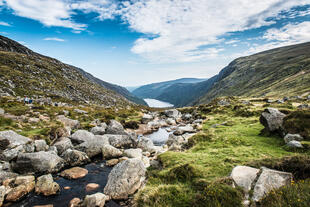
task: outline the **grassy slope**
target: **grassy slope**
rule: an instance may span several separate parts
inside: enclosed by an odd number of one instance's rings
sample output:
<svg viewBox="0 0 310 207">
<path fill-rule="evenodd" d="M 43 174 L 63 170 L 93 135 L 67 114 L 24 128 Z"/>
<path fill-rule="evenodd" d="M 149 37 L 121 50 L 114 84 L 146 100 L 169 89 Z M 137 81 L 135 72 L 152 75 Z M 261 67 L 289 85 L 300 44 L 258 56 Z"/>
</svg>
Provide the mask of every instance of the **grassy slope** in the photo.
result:
<svg viewBox="0 0 310 207">
<path fill-rule="evenodd" d="M 290 155 L 296 155 L 300 153 L 289 152 L 285 148 L 283 139 L 276 137 L 268 137 L 259 135 L 263 127 L 258 120 L 259 116 L 241 117 L 236 115 L 237 113 L 229 109 L 220 108 L 215 112 L 207 115 L 207 120 L 204 126 L 204 130 L 200 135 L 196 135 L 196 144 L 189 150 L 182 152 L 166 152 L 159 157 L 163 165 L 163 170 L 149 170 L 149 180 L 145 188 L 136 196 L 136 200 L 139 206 L 230 206 L 232 202 L 236 202 L 235 206 L 239 206 L 238 192 L 234 192 L 228 185 L 224 191 L 220 184 L 216 185 L 211 184 L 220 180 L 229 175 L 233 167 L 237 165 L 245 165 L 256 160 L 271 158 L 279 158 Z M 228 126 L 220 126 L 216 128 L 210 128 L 214 124 L 218 124 L 226 121 Z M 260 112 L 260 109 L 253 106 L 249 111 Z M 185 169 L 185 172 L 179 171 L 177 175 L 173 175 L 176 169 Z M 202 189 L 196 186 L 202 185 L 203 183 L 207 183 L 205 188 Z M 179 178 L 184 175 L 186 179 Z M 186 169 L 189 164 L 190 168 Z"/>
</svg>

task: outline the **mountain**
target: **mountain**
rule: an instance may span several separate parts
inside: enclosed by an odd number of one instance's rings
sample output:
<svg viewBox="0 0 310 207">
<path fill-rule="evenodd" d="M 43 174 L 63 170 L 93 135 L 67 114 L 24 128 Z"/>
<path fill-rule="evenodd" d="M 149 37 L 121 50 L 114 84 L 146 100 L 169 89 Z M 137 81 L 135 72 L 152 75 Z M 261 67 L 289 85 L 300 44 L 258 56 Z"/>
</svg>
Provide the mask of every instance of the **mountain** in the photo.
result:
<svg viewBox="0 0 310 207">
<path fill-rule="evenodd" d="M 162 82 L 149 84 L 148 85 L 144 85 L 131 92 L 138 97 L 143 98 L 148 98 L 157 99 L 162 101 L 166 101 L 170 103 L 174 103 L 171 98 L 166 98 L 169 96 L 162 96 L 162 94 L 173 93 L 174 91 L 173 92 L 174 87 L 178 87 L 176 88 L 178 89 L 184 85 L 187 86 L 187 85 L 197 83 L 203 81 L 207 79 L 188 78 L 184 78 L 180 79 Z"/>
<path fill-rule="evenodd" d="M 63 63 L 55 59 L 41 55 L 14 41 L 1 35 L 0 38 L 0 91 L 21 96 L 26 95 L 40 95 L 82 102 L 91 102 L 109 106 L 116 105 L 124 105 L 128 104 L 128 100 L 140 104 L 146 105 L 145 101 L 138 98 L 133 95 L 126 89 L 120 86 L 105 82 L 95 77 L 79 68 Z"/>
<path fill-rule="evenodd" d="M 127 86 L 126 89 L 130 92 L 132 92 L 141 86 Z"/>
</svg>

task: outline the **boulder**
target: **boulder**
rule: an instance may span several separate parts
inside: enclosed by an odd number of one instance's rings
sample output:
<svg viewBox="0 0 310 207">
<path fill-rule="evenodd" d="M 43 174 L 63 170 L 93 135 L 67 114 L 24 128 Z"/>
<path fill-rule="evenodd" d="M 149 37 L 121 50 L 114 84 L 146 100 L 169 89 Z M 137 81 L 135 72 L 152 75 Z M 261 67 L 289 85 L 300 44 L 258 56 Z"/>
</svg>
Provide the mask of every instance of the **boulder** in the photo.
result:
<svg viewBox="0 0 310 207">
<path fill-rule="evenodd" d="M 266 130 L 271 133 L 276 132 L 281 133 L 282 135 L 283 127 L 283 120 L 286 115 L 282 113 L 277 109 L 273 108 L 268 108 L 261 114 L 260 119 L 260 121 L 263 126 L 264 124 L 265 130 Z"/>
<path fill-rule="evenodd" d="M 171 118 L 168 118 L 166 121 L 167 124 L 170 125 L 176 125 L 176 123 L 175 119 Z"/>
<path fill-rule="evenodd" d="M 21 145 L 24 145 L 32 141 L 28 138 L 20 135 L 15 132 L 11 130 L 7 130 L 9 131 L 1 131 L 0 134 L 0 150 L 11 149 L 17 147 Z"/>
<path fill-rule="evenodd" d="M 123 153 L 118 149 L 110 145 L 104 145 L 102 148 L 102 153 L 103 159 L 109 159 L 116 158 L 120 157 Z"/>
<path fill-rule="evenodd" d="M 42 151 L 46 151 L 48 148 L 48 146 L 45 140 L 36 140 L 34 141 L 35 151 L 37 152 Z"/>
<path fill-rule="evenodd" d="M 128 157 L 129 158 L 137 158 L 142 159 L 142 149 L 138 148 L 136 149 L 126 149 L 124 152 L 124 156 Z"/>
<path fill-rule="evenodd" d="M 88 170 L 80 167 L 75 167 L 68 169 L 61 172 L 60 175 L 60 176 L 64 177 L 68 179 L 77 179 L 85 177 L 88 173 Z"/>
<path fill-rule="evenodd" d="M 262 198 L 272 190 L 277 189 L 285 185 L 287 185 L 291 183 L 292 179 L 292 174 L 290 173 L 273 170 L 265 168 L 261 168 L 261 172 L 259 177 L 254 187 L 252 199 L 256 202 L 260 201 Z"/>
<path fill-rule="evenodd" d="M 81 144 L 76 146 L 75 149 L 86 153 L 87 154 L 89 158 L 95 157 L 95 156 L 103 154 L 102 153 L 102 147 L 105 145 L 109 144 L 109 138 L 104 135 L 102 136 L 96 135 L 94 138 Z"/>
<path fill-rule="evenodd" d="M 98 126 L 94 127 L 89 131 L 95 135 L 104 135 L 106 130 L 106 127 L 103 127 Z"/>
<path fill-rule="evenodd" d="M 97 192 L 99 193 L 91 194 L 93 195 L 88 195 L 84 198 L 84 202 L 83 202 L 82 206 L 89 207 L 104 207 L 106 201 L 109 200 L 109 196 L 106 195 L 102 193 Z"/>
<path fill-rule="evenodd" d="M 81 143 L 93 140 L 95 137 L 95 135 L 90 132 L 89 132 L 85 130 L 77 130 L 75 133 L 70 136 L 70 138 L 73 144 L 81 144 Z"/>
<path fill-rule="evenodd" d="M 7 189 L 7 194 L 5 200 L 9 202 L 15 202 L 19 200 L 25 196 L 33 190 L 35 186 L 35 177 L 33 176 L 19 176 L 7 183 L 7 187 L 9 187 L 8 191 Z"/>
<path fill-rule="evenodd" d="M 78 166 L 83 165 L 91 161 L 89 157 L 88 157 L 86 153 L 82 152 L 77 150 L 67 149 L 61 156 L 65 161 L 67 165 L 72 166 Z"/>
<path fill-rule="evenodd" d="M 131 195 L 135 193 L 142 185 L 144 180 L 145 180 L 146 169 L 143 163 L 140 159 L 136 158 L 132 158 L 134 159 L 129 159 L 121 162 L 114 167 L 108 177 L 108 181 L 104 189 L 104 193 L 114 199 L 127 199 L 129 195 Z"/>
<path fill-rule="evenodd" d="M 23 145 L 19 145 L 21 146 L 18 146 L 12 149 L 7 149 L 3 151 L 0 155 L 0 160 L 6 161 L 10 161 L 14 159 L 21 153 L 25 152 L 25 149 Z"/>
<path fill-rule="evenodd" d="M 233 180 L 236 185 L 243 188 L 243 190 L 247 193 L 251 190 L 253 182 L 254 182 L 257 177 L 258 173 L 259 173 L 259 169 L 254 168 L 246 166 L 237 166 L 233 168 L 233 169 L 230 176 Z"/>
<path fill-rule="evenodd" d="M 146 124 L 154 119 L 152 115 L 148 114 L 144 114 L 141 120 L 142 123 L 145 124 Z"/>
<path fill-rule="evenodd" d="M 106 134 L 111 134 L 122 135 L 126 135 L 127 133 L 125 131 L 123 126 L 122 125 L 122 124 L 115 120 L 111 120 L 106 130 Z"/>
<path fill-rule="evenodd" d="M 70 139 L 66 137 L 64 137 L 60 138 L 57 142 L 55 142 L 53 146 L 55 146 L 56 147 L 59 154 L 60 155 L 66 151 L 68 149 L 73 149 L 73 147 L 72 143 Z"/>
<path fill-rule="evenodd" d="M 133 136 L 127 135 L 115 135 L 105 134 L 107 135 L 103 135 L 108 138 L 110 145 L 117 148 L 127 148 L 134 147 L 136 145 L 136 141 Z"/>
<path fill-rule="evenodd" d="M 176 135 L 182 135 L 186 133 L 191 133 L 195 132 L 195 130 L 191 125 L 187 125 L 183 127 L 178 127 L 174 132 L 173 134 Z"/>
<path fill-rule="evenodd" d="M 151 139 L 147 137 L 141 137 L 138 143 L 137 147 L 140 148 L 144 151 L 146 151 L 152 153 L 156 152 L 156 150 L 153 143 Z"/>
<path fill-rule="evenodd" d="M 1 207 L 4 201 L 5 196 L 6 192 L 6 190 L 5 186 L 0 186 L 0 207 Z"/>
<path fill-rule="evenodd" d="M 66 127 L 70 127 L 72 129 L 76 129 L 80 127 L 80 122 L 78 120 L 74 120 L 66 117 L 64 115 L 60 115 L 56 117 L 56 120 L 60 122 Z"/>
<path fill-rule="evenodd" d="M 37 181 L 35 185 L 35 192 L 38 194 L 43 194 L 44 196 L 48 196 L 57 194 L 58 191 L 60 191 L 60 187 L 56 182 L 55 183 L 51 174 L 46 174 L 48 175 L 44 175 L 37 178 Z"/>
<path fill-rule="evenodd" d="M 302 144 L 298 141 L 294 140 L 293 140 L 289 142 L 285 145 L 291 148 L 303 148 Z"/>
<path fill-rule="evenodd" d="M 39 151 L 41 152 L 27 153 L 23 153 L 19 154 L 15 163 L 13 163 L 13 167 L 14 171 L 21 173 L 49 173 L 58 172 L 64 165 L 64 160 L 58 156 L 55 152 L 47 151 L 49 152 Z"/>
<path fill-rule="evenodd" d="M 167 117 L 172 118 L 177 118 L 182 114 L 176 109 L 168 109 L 170 110 L 165 110 L 164 113 Z"/>
<path fill-rule="evenodd" d="M 284 138 L 285 143 L 289 143 L 291 141 L 302 141 L 303 139 L 303 137 L 298 134 L 287 134 Z"/>
<path fill-rule="evenodd" d="M 150 167 L 150 159 L 146 156 L 142 156 L 142 158 L 141 159 L 145 167 L 146 168 Z"/>
</svg>

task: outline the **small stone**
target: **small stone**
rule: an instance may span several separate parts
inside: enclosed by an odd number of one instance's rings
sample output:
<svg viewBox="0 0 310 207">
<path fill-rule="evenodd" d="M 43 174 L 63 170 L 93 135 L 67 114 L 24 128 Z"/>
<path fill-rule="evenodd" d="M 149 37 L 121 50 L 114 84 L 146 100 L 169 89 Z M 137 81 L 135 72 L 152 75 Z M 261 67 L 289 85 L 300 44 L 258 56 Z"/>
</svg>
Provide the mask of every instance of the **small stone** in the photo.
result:
<svg viewBox="0 0 310 207">
<path fill-rule="evenodd" d="M 61 172 L 60 176 L 64 177 L 68 179 L 77 179 L 85 177 L 88 173 L 88 170 L 80 167 L 74 167 L 69 169 L 68 169 Z"/>
<path fill-rule="evenodd" d="M 65 186 L 64 189 L 66 190 L 70 190 L 72 188 L 69 186 Z"/>
<path fill-rule="evenodd" d="M 46 204 L 48 205 L 37 205 L 32 207 L 54 207 L 54 205 L 50 204 Z"/>
<path fill-rule="evenodd" d="M 100 185 L 95 183 L 90 183 L 86 185 L 86 190 L 87 192 L 95 190 L 100 187 Z"/>
<path fill-rule="evenodd" d="M 106 166 L 113 166 L 117 164 L 118 164 L 119 160 L 117 159 L 113 159 L 106 161 Z"/>
<path fill-rule="evenodd" d="M 81 202 L 82 201 L 78 198 L 74 198 L 70 201 L 69 206 L 70 207 L 78 207 Z"/>
<path fill-rule="evenodd" d="M 303 148 L 302 144 L 298 141 L 292 140 L 294 141 L 291 141 L 286 144 L 288 147 L 295 148 Z"/>
<path fill-rule="evenodd" d="M 109 200 L 109 197 L 106 195 L 102 193 L 98 193 L 100 192 L 90 195 L 87 195 L 84 200 L 83 205 L 83 206 L 88 207 L 104 207 L 106 199 L 107 200 Z"/>
<path fill-rule="evenodd" d="M 291 141 L 295 141 L 293 140 L 298 141 L 302 141 L 303 140 L 303 136 L 302 138 L 299 134 L 287 134 L 284 138 L 285 143 L 289 143 Z"/>
</svg>

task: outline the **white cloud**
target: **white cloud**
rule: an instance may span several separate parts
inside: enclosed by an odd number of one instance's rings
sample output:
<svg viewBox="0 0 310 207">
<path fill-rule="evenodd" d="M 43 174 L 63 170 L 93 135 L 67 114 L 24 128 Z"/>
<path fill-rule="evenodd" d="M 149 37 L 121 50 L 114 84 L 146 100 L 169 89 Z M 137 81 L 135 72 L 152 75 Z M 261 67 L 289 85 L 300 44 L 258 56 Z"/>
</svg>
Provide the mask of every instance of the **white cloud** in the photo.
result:
<svg viewBox="0 0 310 207">
<path fill-rule="evenodd" d="M 44 38 L 43 40 L 48 41 L 53 41 L 64 42 L 65 40 L 60 38 L 54 37 L 46 37 L 48 38 Z"/>
<path fill-rule="evenodd" d="M 0 25 L 3 26 L 12 26 L 10 24 L 6 22 L 0 21 Z"/>
</svg>

